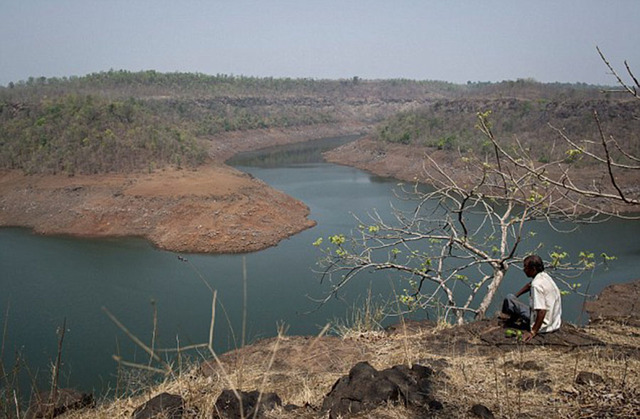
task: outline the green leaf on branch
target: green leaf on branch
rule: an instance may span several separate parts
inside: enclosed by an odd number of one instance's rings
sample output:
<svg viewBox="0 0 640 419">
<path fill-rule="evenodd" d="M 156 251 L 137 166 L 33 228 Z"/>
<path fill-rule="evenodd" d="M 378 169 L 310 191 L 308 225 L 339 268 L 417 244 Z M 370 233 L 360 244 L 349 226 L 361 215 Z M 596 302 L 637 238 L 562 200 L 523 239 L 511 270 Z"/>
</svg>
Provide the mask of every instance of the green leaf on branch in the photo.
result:
<svg viewBox="0 0 640 419">
<path fill-rule="evenodd" d="M 468 281 L 468 277 L 465 275 L 459 274 L 457 274 L 453 277 L 457 280 L 462 281 L 466 283 Z"/>
<path fill-rule="evenodd" d="M 341 245 L 345 243 L 346 239 L 344 235 L 342 234 L 339 234 L 331 236 L 330 235 L 329 239 L 332 244 L 340 246 Z"/>
<path fill-rule="evenodd" d="M 610 256 L 603 252 L 600 256 L 602 257 L 605 262 L 609 262 L 617 259 L 617 257 L 615 256 Z"/>
<path fill-rule="evenodd" d="M 584 265 L 585 269 L 593 269 L 596 265 L 595 261 L 595 257 L 594 253 L 590 252 L 585 252 L 583 251 L 579 253 L 579 257 L 580 263 Z"/>
<path fill-rule="evenodd" d="M 564 251 L 560 252 L 553 251 L 550 255 L 552 259 L 551 265 L 555 268 L 559 266 L 562 262 L 562 261 L 568 257 L 568 253 Z"/>
</svg>

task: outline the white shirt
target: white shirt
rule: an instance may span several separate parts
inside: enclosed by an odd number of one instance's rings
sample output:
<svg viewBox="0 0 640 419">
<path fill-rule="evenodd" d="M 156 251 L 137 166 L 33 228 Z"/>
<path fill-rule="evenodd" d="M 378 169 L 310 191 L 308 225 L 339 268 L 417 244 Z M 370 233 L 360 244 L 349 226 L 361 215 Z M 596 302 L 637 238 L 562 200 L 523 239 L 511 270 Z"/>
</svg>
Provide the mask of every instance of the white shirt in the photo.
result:
<svg viewBox="0 0 640 419">
<path fill-rule="evenodd" d="M 536 311 L 541 309 L 546 310 L 546 314 L 539 332 L 542 333 L 551 332 L 560 328 L 562 311 L 561 304 L 561 295 L 559 289 L 551 277 L 544 271 L 538 273 L 531 282 L 531 305 L 532 311 L 531 322 L 531 326 L 535 325 L 536 315 Z"/>
</svg>

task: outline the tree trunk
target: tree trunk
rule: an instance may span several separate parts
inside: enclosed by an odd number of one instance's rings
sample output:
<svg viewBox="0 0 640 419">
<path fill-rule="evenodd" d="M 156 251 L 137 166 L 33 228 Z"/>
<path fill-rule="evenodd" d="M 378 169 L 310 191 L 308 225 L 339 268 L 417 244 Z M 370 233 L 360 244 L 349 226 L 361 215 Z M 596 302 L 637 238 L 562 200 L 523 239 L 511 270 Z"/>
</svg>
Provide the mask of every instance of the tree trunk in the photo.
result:
<svg viewBox="0 0 640 419">
<path fill-rule="evenodd" d="M 497 290 L 503 279 L 507 269 L 500 267 L 494 267 L 494 272 L 493 279 L 488 287 L 487 292 L 480 305 L 476 314 L 476 319 L 480 319 L 484 318 L 487 311 L 492 301 Z"/>
</svg>

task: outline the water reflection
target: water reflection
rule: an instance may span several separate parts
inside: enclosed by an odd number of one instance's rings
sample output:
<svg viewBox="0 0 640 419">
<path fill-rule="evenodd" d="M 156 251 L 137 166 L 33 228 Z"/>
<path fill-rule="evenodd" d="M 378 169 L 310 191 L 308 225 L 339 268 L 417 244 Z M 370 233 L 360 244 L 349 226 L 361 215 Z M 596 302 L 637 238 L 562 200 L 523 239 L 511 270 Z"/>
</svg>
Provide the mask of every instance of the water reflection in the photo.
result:
<svg viewBox="0 0 640 419">
<path fill-rule="evenodd" d="M 361 135 L 351 135 L 338 137 L 320 139 L 308 142 L 290 144 L 272 147 L 261 150 L 243 153 L 229 159 L 226 163 L 232 166 L 268 168 L 275 168 L 323 162 L 322 153 L 328 151 L 355 140 Z"/>
</svg>

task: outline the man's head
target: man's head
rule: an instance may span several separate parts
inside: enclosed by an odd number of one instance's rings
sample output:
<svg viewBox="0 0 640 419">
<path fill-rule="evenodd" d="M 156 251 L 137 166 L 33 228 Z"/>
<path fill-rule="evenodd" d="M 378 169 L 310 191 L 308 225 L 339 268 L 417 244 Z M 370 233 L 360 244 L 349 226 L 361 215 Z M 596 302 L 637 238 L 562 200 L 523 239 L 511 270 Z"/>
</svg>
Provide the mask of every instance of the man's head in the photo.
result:
<svg viewBox="0 0 640 419">
<path fill-rule="evenodd" d="M 524 272 L 528 277 L 532 278 L 536 276 L 540 272 L 544 271 L 544 264 L 541 258 L 537 255 L 530 255 L 524 259 L 523 264 L 524 268 Z"/>
</svg>

